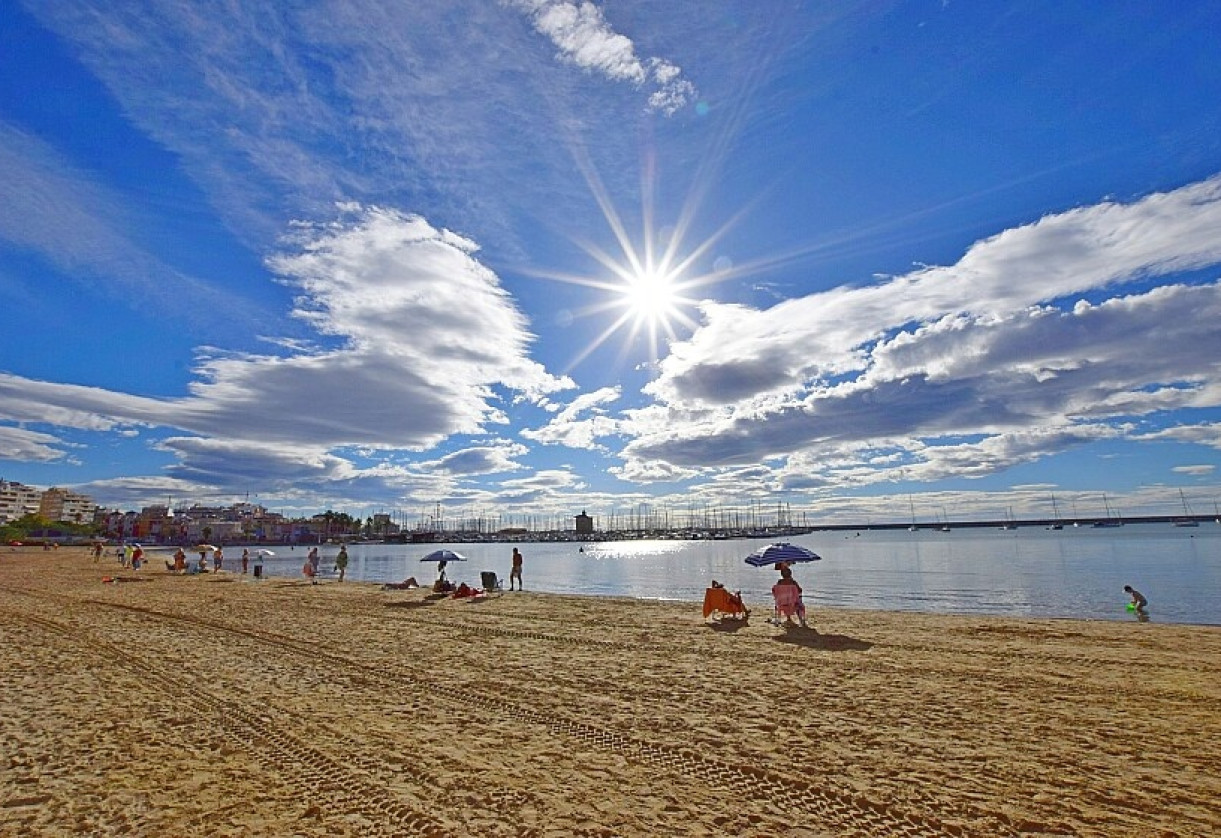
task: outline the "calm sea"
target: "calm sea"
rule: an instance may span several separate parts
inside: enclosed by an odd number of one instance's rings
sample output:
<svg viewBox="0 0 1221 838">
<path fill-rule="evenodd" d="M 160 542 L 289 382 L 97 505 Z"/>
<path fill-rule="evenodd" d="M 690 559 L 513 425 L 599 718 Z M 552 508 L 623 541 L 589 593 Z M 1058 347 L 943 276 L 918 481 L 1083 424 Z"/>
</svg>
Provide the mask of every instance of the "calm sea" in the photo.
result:
<svg viewBox="0 0 1221 838">
<path fill-rule="evenodd" d="M 819 552 L 824 560 L 794 567 L 809 606 L 916 611 L 940 613 L 1131 620 L 1122 586 L 1129 584 L 1147 595 L 1153 622 L 1221 624 L 1221 525 L 1203 522 L 1199 528 L 1176 528 L 1168 524 L 1140 524 L 1111 529 L 1073 528 L 1055 532 L 1033 527 L 1014 530 L 885 531 L 818 533 L 789 539 Z M 517 545 L 524 555 L 524 579 L 527 589 L 541 592 L 702 602 L 705 587 L 715 578 L 731 589 L 740 589 L 750 606 L 768 608 L 775 571 L 746 566 L 744 556 L 768 542 L 761 540 L 635 541 L 581 544 L 527 543 Z M 349 579 L 376 582 L 401 581 L 411 575 L 427 585 L 435 578 L 435 566 L 418 560 L 431 550 L 447 546 L 468 557 L 468 562 L 450 564 L 449 578 L 479 585 L 480 571 L 491 570 L 507 578 L 512 544 L 433 545 L 357 545 L 350 547 Z M 299 576 L 307 549 L 280 547 L 265 566 L 268 576 Z M 323 570 L 330 572 L 337 546 L 321 547 Z M 226 548 L 229 568 L 242 548 Z"/>
</svg>

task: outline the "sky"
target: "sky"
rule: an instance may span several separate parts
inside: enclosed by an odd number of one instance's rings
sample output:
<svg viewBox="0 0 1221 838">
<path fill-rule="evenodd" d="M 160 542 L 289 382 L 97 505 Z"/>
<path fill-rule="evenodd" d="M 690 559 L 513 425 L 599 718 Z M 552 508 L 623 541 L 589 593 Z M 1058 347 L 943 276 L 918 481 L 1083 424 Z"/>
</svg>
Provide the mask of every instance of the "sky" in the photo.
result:
<svg viewBox="0 0 1221 838">
<path fill-rule="evenodd" d="M 1125 515 L 1215 511 L 1221 485 L 1221 61 L 1216 59 L 1221 3 L 906 0 L 901 2 L 458 0 L 213 3 L 127 0 L 0 3 L 0 479 L 81 490 L 109 508 L 251 501 L 288 515 L 389 513 L 404 520 L 483 518 L 507 525 L 666 512 L 672 521 L 740 508 L 809 524 L 1103 514 L 1105 501 Z"/>
</svg>

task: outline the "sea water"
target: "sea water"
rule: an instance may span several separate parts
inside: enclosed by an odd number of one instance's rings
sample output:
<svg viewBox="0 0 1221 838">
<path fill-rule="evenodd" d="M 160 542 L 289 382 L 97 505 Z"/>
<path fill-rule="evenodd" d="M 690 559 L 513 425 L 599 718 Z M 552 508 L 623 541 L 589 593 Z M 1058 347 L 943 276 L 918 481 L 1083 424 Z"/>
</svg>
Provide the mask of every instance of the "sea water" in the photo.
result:
<svg viewBox="0 0 1221 838">
<path fill-rule="evenodd" d="M 1167 524 L 1139 524 L 1115 528 L 1067 527 L 1059 532 L 1029 526 L 1015 530 L 972 529 L 818 532 L 786 539 L 814 550 L 823 560 L 793 567 L 808 606 L 1037 617 L 1135 620 L 1122 587 L 1129 584 L 1146 595 L 1153 622 L 1221 624 L 1221 524 L 1203 523 L 1197 528 L 1177 528 Z M 419 561 L 430 551 L 448 546 L 469 559 L 448 565 L 449 579 L 480 586 L 480 571 L 493 571 L 506 581 L 514 545 L 524 554 L 524 582 L 528 591 L 702 602 L 705 588 L 715 579 L 731 590 L 741 590 L 748 605 L 770 608 L 770 588 L 778 576 L 773 568 L 754 568 L 743 563 L 745 555 L 769 543 L 764 539 L 706 541 L 649 540 L 578 543 L 365 544 L 349 545 L 348 580 L 396 583 L 412 576 L 427 586 L 436 578 L 436 565 Z M 266 575 L 299 577 L 308 547 L 276 547 L 276 556 L 266 559 Z M 332 574 L 337 545 L 320 547 L 324 582 Z M 240 555 L 241 545 L 226 549 L 227 556 Z"/>
</svg>

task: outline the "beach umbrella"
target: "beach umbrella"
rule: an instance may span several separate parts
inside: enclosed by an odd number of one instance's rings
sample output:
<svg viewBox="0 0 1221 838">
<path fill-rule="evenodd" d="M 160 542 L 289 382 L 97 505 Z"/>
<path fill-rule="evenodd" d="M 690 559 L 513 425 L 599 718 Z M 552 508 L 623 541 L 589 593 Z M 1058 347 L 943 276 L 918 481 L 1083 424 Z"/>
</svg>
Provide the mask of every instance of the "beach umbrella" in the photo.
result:
<svg viewBox="0 0 1221 838">
<path fill-rule="evenodd" d="M 275 554 L 272 550 L 261 548 L 253 551 L 255 556 L 274 556 Z"/>
<path fill-rule="evenodd" d="M 216 546 L 208 544 L 200 544 L 193 548 L 195 552 L 213 552 L 218 549 Z"/>
<path fill-rule="evenodd" d="M 746 557 L 745 562 L 758 568 L 781 563 L 790 564 L 817 561 L 821 560 L 821 556 L 804 547 L 785 542 L 779 542 L 768 545 L 753 552 Z"/>
<path fill-rule="evenodd" d="M 441 549 L 428 554 L 419 561 L 424 562 L 436 562 L 441 563 L 453 561 L 467 561 L 466 557 L 454 551 L 447 549 Z"/>
</svg>

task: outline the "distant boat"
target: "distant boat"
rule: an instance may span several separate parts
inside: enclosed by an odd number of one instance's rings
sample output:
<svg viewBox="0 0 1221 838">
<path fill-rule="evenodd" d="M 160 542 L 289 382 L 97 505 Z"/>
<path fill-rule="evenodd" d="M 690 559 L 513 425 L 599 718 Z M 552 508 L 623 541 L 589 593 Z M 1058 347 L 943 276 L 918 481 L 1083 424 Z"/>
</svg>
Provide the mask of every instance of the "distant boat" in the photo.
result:
<svg viewBox="0 0 1221 838">
<path fill-rule="evenodd" d="M 1091 525 L 1095 528 L 1116 527 L 1123 527 L 1123 522 L 1117 515 L 1113 516 L 1112 509 L 1109 504 L 1106 494 L 1103 492 L 1103 501 L 1106 513 L 1106 518 L 1100 521 L 1096 521 Z"/>
<path fill-rule="evenodd" d="M 1053 508 L 1053 523 L 1047 528 L 1050 530 L 1063 530 L 1063 525 L 1060 521 L 1056 499 L 1054 493 L 1051 496 L 1051 500 Z"/>
<path fill-rule="evenodd" d="M 1006 518 L 1000 529 L 1008 531 L 1017 529 L 1016 521 L 1013 514 L 1012 507 L 1008 507 L 1006 514 Z"/>
<path fill-rule="evenodd" d="M 943 506 L 942 509 L 942 522 L 935 528 L 939 532 L 950 532 L 951 528 L 948 519 L 948 514 Z"/>
<path fill-rule="evenodd" d="M 1186 500 L 1182 489 L 1180 487 L 1179 492 L 1184 512 L 1184 517 L 1172 520 L 1174 527 L 1199 527 L 1199 522 L 1192 517 L 1193 514 Z"/>
<path fill-rule="evenodd" d="M 916 522 L 914 510 L 914 502 L 909 494 L 909 506 L 911 517 L 911 524 L 908 529 L 908 531 L 913 533 L 918 531 L 918 527 L 916 526 Z"/>
</svg>

